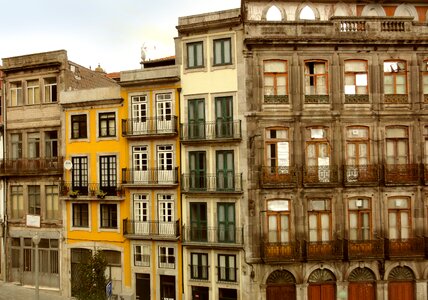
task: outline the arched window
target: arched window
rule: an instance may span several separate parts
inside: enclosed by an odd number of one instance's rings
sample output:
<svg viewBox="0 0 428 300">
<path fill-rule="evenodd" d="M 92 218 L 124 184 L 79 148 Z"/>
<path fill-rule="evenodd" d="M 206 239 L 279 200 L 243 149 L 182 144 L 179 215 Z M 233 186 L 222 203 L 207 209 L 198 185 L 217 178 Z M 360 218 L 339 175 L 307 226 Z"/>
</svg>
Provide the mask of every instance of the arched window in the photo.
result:
<svg viewBox="0 0 428 300">
<path fill-rule="evenodd" d="M 316 16 L 312 8 L 307 5 L 300 11 L 299 18 L 301 20 L 316 20 Z"/>
<path fill-rule="evenodd" d="M 268 10 L 266 14 L 266 20 L 269 21 L 282 21 L 283 18 L 280 10 L 277 6 L 273 5 Z"/>
</svg>

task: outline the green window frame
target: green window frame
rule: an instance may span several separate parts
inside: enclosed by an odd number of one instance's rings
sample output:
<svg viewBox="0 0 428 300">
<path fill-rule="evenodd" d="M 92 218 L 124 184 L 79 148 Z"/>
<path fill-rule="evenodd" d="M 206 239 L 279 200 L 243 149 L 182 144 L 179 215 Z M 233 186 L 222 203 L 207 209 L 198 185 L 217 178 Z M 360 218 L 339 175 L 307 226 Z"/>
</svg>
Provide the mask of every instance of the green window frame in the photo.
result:
<svg viewBox="0 0 428 300">
<path fill-rule="evenodd" d="M 215 65 L 222 65 L 231 64 L 232 62 L 231 40 L 230 38 L 224 38 L 222 39 L 217 39 L 213 41 L 214 62 L 212 63 Z"/>
</svg>

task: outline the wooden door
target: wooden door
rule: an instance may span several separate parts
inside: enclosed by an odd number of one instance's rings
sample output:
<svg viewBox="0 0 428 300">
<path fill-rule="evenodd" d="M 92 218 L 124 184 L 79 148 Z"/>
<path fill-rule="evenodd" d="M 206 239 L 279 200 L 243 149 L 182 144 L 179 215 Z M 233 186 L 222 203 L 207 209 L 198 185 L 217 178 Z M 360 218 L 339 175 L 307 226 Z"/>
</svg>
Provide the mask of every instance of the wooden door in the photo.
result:
<svg viewBox="0 0 428 300">
<path fill-rule="evenodd" d="M 311 300 L 336 300 L 335 291 L 335 285 L 333 284 L 310 284 L 308 290 L 308 299 Z"/>
<path fill-rule="evenodd" d="M 285 299 L 289 300 L 296 299 L 296 290 L 295 285 L 291 284 L 287 285 L 271 285 L 267 287 L 267 300 L 281 300 Z"/>
<path fill-rule="evenodd" d="M 413 300 L 415 299 L 414 286 L 413 282 L 405 281 L 401 282 L 389 282 L 388 287 L 388 299 L 391 300 Z"/>
<path fill-rule="evenodd" d="M 374 300 L 376 299 L 375 290 L 375 283 L 371 282 L 350 282 L 348 288 L 348 300 L 362 300 L 360 299 L 369 300 Z"/>
</svg>

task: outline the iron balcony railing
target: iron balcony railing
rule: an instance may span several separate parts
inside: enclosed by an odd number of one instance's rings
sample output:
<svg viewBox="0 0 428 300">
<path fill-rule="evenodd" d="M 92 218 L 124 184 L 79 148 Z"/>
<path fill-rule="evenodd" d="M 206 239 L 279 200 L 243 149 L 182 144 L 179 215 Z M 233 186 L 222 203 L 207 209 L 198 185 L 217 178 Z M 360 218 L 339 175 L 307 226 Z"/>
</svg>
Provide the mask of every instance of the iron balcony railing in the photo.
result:
<svg viewBox="0 0 428 300">
<path fill-rule="evenodd" d="M 156 220 L 154 221 L 143 221 L 123 219 L 124 235 L 129 235 L 134 236 L 140 238 L 148 238 L 152 239 L 157 237 L 158 238 L 172 238 L 177 239 L 180 235 L 180 224 L 179 220 L 168 222 Z"/>
<path fill-rule="evenodd" d="M 178 167 L 174 167 L 170 169 L 156 168 L 143 168 L 137 169 L 133 168 L 129 169 L 125 168 L 122 169 L 122 184 L 128 184 L 144 186 L 161 185 L 174 185 L 178 184 Z"/>
<path fill-rule="evenodd" d="M 177 116 L 168 116 L 164 117 L 157 117 L 149 118 L 145 117 L 126 119 L 122 119 L 122 135 L 124 136 L 131 137 L 135 136 L 135 137 L 164 135 L 177 134 L 178 132 L 178 127 Z"/>
<path fill-rule="evenodd" d="M 232 171 L 222 171 L 224 170 L 217 172 L 217 174 L 206 174 L 202 172 L 193 172 L 189 174 L 182 174 L 181 179 L 181 188 L 183 192 L 221 192 L 225 193 L 230 192 L 243 192 L 242 181 L 242 174 L 237 174 Z"/>
<path fill-rule="evenodd" d="M 379 182 L 379 169 L 377 165 L 344 165 L 344 172 L 343 176 L 345 184 L 349 185 L 365 183 L 375 183 Z"/>
<path fill-rule="evenodd" d="M 289 166 L 263 166 L 261 174 L 262 179 L 261 181 L 263 185 L 268 186 L 273 185 L 271 186 L 286 185 L 295 185 L 297 182 L 297 173 L 295 167 Z"/>
<path fill-rule="evenodd" d="M 217 278 L 218 282 L 237 282 L 238 268 L 234 267 L 225 267 L 217 266 Z"/>
<path fill-rule="evenodd" d="M 8 159 L 4 159 L 0 160 L 0 175 L 6 176 L 15 175 L 28 175 L 41 174 L 39 175 L 48 174 L 63 174 L 63 157 L 53 157 L 51 158 L 36 158 Z"/>
<path fill-rule="evenodd" d="M 333 184 L 338 183 L 338 170 L 337 166 L 331 165 L 326 166 L 304 166 L 303 173 L 303 178 L 304 184 Z"/>
<path fill-rule="evenodd" d="M 386 258 L 390 259 L 415 258 L 420 257 L 424 257 L 425 253 L 425 245 L 423 237 L 413 237 L 415 238 L 399 239 L 391 239 L 385 238 L 385 254 Z"/>
<path fill-rule="evenodd" d="M 318 260 L 322 261 L 329 260 L 342 260 L 344 257 L 343 240 L 331 240 L 329 241 L 304 241 L 304 256 L 308 261 L 313 260 Z"/>
<path fill-rule="evenodd" d="M 375 239 L 373 240 L 346 240 L 344 245 L 345 249 L 345 255 L 347 259 L 352 260 L 375 259 L 384 259 L 384 239 Z"/>
<path fill-rule="evenodd" d="M 209 278 L 209 266 L 207 265 L 189 265 L 190 275 L 190 279 L 194 281 L 194 280 L 201 281 L 207 281 Z"/>
<path fill-rule="evenodd" d="M 183 226 L 182 233 L 183 231 L 183 242 L 186 242 L 187 244 L 210 245 L 239 246 L 243 244 L 243 228 L 232 225 L 227 225 L 216 227 L 209 227 L 198 224 L 194 226 Z"/>
<path fill-rule="evenodd" d="M 264 241 L 262 244 L 262 256 L 265 261 L 270 262 L 296 261 L 301 261 L 303 258 L 302 246 L 299 241 L 287 242 L 272 242 Z"/>
<path fill-rule="evenodd" d="M 186 123 L 180 125 L 180 139 L 183 141 L 210 141 L 221 140 L 221 141 L 230 139 L 234 140 L 238 140 L 242 138 L 241 120 L 236 120 L 232 121 L 227 121 L 205 122 L 205 121 Z"/>
<path fill-rule="evenodd" d="M 76 182 L 61 182 L 61 196 L 73 198 L 83 197 L 87 196 L 92 197 L 103 198 L 106 196 L 122 196 L 123 191 L 122 190 L 122 186 L 114 182 L 106 182 L 102 184 L 98 183 Z"/>
<path fill-rule="evenodd" d="M 416 184 L 420 181 L 419 168 L 419 164 L 386 164 L 384 168 L 384 172 L 385 184 Z"/>
</svg>

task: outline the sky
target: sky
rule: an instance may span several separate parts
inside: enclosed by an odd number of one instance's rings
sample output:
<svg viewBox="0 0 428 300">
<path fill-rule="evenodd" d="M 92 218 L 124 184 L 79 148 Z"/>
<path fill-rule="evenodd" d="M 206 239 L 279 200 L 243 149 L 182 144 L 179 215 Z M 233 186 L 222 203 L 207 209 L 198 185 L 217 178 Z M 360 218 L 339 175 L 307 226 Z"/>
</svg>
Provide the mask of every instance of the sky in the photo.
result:
<svg viewBox="0 0 428 300">
<path fill-rule="evenodd" d="M 174 38 L 177 34 L 178 17 L 236 8 L 240 8 L 240 0 L 78 0 L 44 0 L 34 1 L 14 0 L 0 0 L 2 30 L 0 34 L 0 58 L 3 58 L 62 49 L 67 50 L 69 60 L 86 67 L 96 68 L 99 63 L 106 72 L 115 72 L 140 68 L 141 47 L 146 47 L 147 57 L 153 59 L 174 55 Z"/>
</svg>

